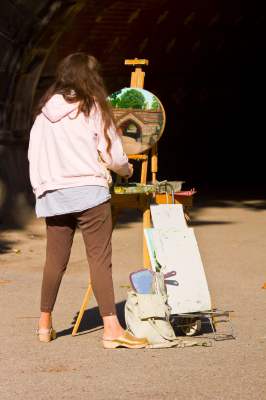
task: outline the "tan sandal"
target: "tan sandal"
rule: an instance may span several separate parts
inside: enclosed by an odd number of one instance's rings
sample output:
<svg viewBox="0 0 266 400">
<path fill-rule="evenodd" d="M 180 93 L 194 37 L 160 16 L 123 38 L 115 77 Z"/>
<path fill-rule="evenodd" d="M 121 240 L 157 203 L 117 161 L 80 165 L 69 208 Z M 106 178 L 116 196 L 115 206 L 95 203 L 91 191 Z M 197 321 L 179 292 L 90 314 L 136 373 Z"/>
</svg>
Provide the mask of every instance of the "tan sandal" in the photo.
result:
<svg viewBox="0 0 266 400">
<path fill-rule="evenodd" d="M 124 334 L 119 337 L 115 339 L 103 339 L 103 347 L 106 349 L 113 349 L 121 347 L 126 348 L 133 349 L 137 349 L 144 348 L 149 344 L 147 339 L 145 338 L 137 338 L 127 331 L 125 331 Z"/>
<path fill-rule="evenodd" d="M 37 329 L 36 333 L 38 337 L 40 342 L 46 342 L 46 343 L 51 341 L 55 339 L 56 339 L 56 331 L 52 328 L 48 329 L 40 328 L 42 329 Z"/>
</svg>

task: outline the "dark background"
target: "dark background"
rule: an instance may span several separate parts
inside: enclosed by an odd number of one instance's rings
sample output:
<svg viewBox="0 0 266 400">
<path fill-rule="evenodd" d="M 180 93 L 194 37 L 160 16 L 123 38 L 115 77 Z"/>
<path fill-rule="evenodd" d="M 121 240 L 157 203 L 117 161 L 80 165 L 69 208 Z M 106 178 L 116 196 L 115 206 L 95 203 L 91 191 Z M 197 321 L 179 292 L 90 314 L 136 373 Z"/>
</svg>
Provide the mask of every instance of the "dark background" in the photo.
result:
<svg viewBox="0 0 266 400">
<path fill-rule="evenodd" d="M 33 203 L 28 179 L 27 150 L 28 137 L 32 121 L 32 110 L 39 97 L 52 80 L 56 65 L 60 59 L 71 52 L 85 51 L 96 56 L 102 64 L 108 93 L 129 85 L 131 68 L 124 65 L 124 59 L 137 57 L 149 59 L 150 64 L 146 69 L 145 87 L 160 98 L 166 111 L 167 121 L 165 132 L 159 143 L 159 179 L 186 180 L 186 188 L 196 187 L 201 196 L 249 198 L 265 197 L 265 149 L 264 145 L 265 125 L 264 119 L 265 111 L 265 12 L 260 1 L 247 2 L 232 0 L 148 0 L 144 1 L 76 0 L 2 0 L 0 7 L 0 202 L 2 221 L 7 215 L 15 213 Z"/>
</svg>

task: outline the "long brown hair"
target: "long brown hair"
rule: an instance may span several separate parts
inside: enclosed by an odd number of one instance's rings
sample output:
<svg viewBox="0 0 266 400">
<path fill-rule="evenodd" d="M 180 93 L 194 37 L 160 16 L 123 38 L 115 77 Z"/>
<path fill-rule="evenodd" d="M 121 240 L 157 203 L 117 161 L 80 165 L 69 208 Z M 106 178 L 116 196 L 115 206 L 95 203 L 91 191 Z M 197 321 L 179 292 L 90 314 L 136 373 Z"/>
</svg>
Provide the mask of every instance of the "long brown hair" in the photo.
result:
<svg viewBox="0 0 266 400">
<path fill-rule="evenodd" d="M 36 111 L 36 115 L 40 114 L 43 107 L 48 100 L 55 94 L 62 94 L 67 102 L 75 102 L 79 101 L 79 107 L 77 112 L 77 116 L 81 111 L 87 116 L 89 116 L 92 106 L 97 104 L 101 112 L 104 125 L 104 133 L 107 143 L 107 152 L 110 149 L 111 141 L 107 132 L 111 125 L 115 124 L 111 108 L 106 100 L 107 95 L 104 83 L 100 73 L 100 65 L 95 57 L 82 52 L 78 52 L 69 55 L 62 60 L 57 68 L 55 81 L 48 89 L 40 100 Z"/>
</svg>

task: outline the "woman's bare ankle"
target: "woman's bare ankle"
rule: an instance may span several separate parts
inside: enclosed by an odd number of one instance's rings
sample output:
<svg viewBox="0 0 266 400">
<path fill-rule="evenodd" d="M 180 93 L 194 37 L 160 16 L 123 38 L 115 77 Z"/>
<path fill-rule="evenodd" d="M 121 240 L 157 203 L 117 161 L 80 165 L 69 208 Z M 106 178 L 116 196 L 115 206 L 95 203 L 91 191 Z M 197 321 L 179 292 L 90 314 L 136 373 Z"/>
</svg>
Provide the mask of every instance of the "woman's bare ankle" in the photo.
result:
<svg viewBox="0 0 266 400">
<path fill-rule="evenodd" d="M 50 329 L 52 326 L 52 316 L 50 312 L 41 312 L 41 313 L 39 321 L 39 329 Z"/>
<path fill-rule="evenodd" d="M 112 340 L 117 338 L 124 334 L 124 330 L 120 324 L 116 315 L 111 315 L 113 316 L 109 316 L 103 317 L 104 329 L 103 338 L 106 339 Z"/>
</svg>

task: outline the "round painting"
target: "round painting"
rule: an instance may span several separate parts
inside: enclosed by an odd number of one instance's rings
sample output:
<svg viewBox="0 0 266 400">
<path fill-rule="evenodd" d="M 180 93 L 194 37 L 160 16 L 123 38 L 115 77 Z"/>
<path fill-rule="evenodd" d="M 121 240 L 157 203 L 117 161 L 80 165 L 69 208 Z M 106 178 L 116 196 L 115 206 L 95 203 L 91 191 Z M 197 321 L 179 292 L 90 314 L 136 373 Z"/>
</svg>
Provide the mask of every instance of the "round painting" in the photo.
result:
<svg viewBox="0 0 266 400">
<path fill-rule="evenodd" d="M 117 127 L 122 131 L 122 137 L 123 147 L 126 154 L 139 154 L 151 148 L 159 139 L 163 132 L 165 124 L 165 113 L 162 105 L 159 99 L 149 91 L 139 88 L 124 88 L 108 96 L 108 100 L 111 104 Z"/>
</svg>

